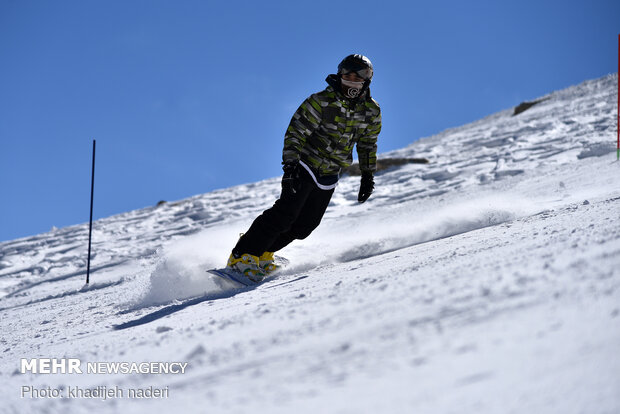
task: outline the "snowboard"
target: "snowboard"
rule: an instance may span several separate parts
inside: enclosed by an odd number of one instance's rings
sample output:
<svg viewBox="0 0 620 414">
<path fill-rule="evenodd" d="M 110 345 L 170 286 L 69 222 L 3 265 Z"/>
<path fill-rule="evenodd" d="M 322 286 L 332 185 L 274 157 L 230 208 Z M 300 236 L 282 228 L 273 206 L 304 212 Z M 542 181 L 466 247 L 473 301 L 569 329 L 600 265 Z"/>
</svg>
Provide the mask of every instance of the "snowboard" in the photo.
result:
<svg viewBox="0 0 620 414">
<path fill-rule="evenodd" d="M 279 256 L 275 256 L 275 262 L 278 267 L 275 271 L 269 274 L 259 282 L 255 282 L 251 280 L 243 275 L 228 268 L 215 269 L 211 269 L 207 270 L 208 273 L 219 277 L 223 279 L 246 287 L 251 286 L 256 286 L 261 284 L 268 280 L 273 279 L 282 269 L 288 265 L 289 261 L 284 258 Z"/>
</svg>

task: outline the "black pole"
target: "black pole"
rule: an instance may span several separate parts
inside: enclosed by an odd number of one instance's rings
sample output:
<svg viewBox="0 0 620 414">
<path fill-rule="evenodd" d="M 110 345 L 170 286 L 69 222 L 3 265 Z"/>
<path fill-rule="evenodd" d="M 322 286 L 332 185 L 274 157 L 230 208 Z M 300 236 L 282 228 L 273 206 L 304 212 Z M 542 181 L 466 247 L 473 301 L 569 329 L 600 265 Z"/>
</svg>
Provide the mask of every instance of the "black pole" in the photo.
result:
<svg viewBox="0 0 620 414">
<path fill-rule="evenodd" d="M 95 158 L 96 140 L 93 140 L 92 168 L 91 179 L 91 187 L 90 210 L 89 233 L 88 252 L 87 269 L 87 273 L 86 284 L 90 283 L 89 282 L 90 269 L 91 251 L 92 230 L 93 212 L 94 190 L 95 164 Z"/>
</svg>

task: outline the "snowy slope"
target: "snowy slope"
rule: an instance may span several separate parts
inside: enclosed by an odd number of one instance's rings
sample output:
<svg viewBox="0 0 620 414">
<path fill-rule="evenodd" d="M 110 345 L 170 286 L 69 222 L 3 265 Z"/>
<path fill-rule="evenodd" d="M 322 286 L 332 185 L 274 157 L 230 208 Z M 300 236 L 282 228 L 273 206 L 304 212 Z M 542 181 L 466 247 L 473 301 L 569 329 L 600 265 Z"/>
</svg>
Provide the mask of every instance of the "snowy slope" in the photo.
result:
<svg viewBox="0 0 620 414">
<path fill-rule="evenodd" d="M 548 99 L 514 118 L 510 109 L 416 142 L 383 157 L 427 157 L 429 165 L 409 165 L 377 174 L 375 193 L 365 205 L 356 204 L 359 178 L 343 178 L 321 226 L 306 240 L 296 242 L 281 252 L 292 263 L 279 277 L 254 289 L 236 290 L 206 274 L 205 269 L 223 265 L 240 232 L 279 195 L 279 177 L 99 220 L 95 223 L 92 285 L 83 288 L 87 225 L 74 226 L 0 244 L 0 377 L 3 393 L 0 412 L 143 412 L 172 409 L 193 412 L 388 412 L 461 413 L 465 412 L 620 413 L 620 184 L 620 164 L 615 159 L 616 74 L 546 95 Z M 78 358 L 83 362 L 188 362 L 185 374 L 20 374 L 20 358 Z M 164 399 L 22 398 L 22 386 L 67 390 L 71 387 L 162 388 L 170 393 Z"/>
</svg>

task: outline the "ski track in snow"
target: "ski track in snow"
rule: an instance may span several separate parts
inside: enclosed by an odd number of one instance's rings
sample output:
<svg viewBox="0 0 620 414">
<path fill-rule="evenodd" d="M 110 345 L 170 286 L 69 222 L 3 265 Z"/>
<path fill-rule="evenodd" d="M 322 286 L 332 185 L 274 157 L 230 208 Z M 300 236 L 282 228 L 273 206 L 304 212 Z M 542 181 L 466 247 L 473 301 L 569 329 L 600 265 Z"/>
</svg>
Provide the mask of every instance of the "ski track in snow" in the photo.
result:
<svg viewBox="0 0 620 414">
<path fill-rule="evenodd" d="M 91 286 L 85 286 L 87 223 L 0 244 L 0 377 L 4 386 L 0 412 L 140 412 L 170 410 L 219 412 L 438 412 L 620 413 L 620 249 L 620 164 L 615 161 L 615 114 L 617 73 L 549 94 L 548 99 L 514 118 L 510 109 L 418 141 L 382 157 L 427 157 L 430 165 L 411 164 L 376 174 L 376 191 L 366 204 L 357 205 L 358 176 L 342 178 L 321 226 L 306 240 L 296 242 L 281 252 L 292 262 L 279 276 L 255 288 L 240 289 L 206 273 L 206 269 L 223 266 L 240 232 L 279 195 L 279 178 L 239 186 L 95 221 Z M 188 361 L 190 366 L 184 375 L 66 375 L 19 374 L 19 358 L 79 358 L 83 361 Z M 157 400 L 21 399 L 21 385 L 46 386 L 170 387 L 170 398 Z"/>
</svg>

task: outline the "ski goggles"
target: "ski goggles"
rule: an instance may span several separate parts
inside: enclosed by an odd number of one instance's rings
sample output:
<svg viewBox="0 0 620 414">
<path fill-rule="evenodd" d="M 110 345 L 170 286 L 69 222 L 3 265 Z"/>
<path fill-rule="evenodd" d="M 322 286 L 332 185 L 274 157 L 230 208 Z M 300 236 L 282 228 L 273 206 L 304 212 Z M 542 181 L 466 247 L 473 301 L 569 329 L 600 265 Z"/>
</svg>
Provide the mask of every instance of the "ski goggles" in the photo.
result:
<svg viewBox="0 0 620 414">
<path fill-rule="evenodd" d="M 340 72 L 339 74 L 342 75 L 353 73 L 357 74 L 360 78 L 367 80 L 371 79 L 373 75 L 373 71 L 371 68 L 365 67 L 360 67 L 359 69 L 353 68 L 343 68 Z"/>
</svg>

